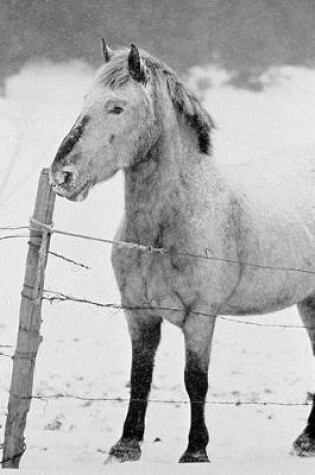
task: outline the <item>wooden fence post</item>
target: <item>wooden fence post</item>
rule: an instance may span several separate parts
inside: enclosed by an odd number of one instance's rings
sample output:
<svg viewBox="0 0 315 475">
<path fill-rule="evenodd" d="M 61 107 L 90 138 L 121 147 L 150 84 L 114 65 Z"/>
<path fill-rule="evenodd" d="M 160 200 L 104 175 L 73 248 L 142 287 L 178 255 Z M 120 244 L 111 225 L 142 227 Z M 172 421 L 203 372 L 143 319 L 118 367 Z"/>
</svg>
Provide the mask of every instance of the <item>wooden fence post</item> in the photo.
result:
<svg viewBox="0 0 315 475">
<path fill-rule="evenodd" d="M 35 206 L 32 221 L 32 226 L 26 263 L 25 276 L 20 305 L 18 336 L 15 353 L 13 357 L 13 367 L 5 431 L 4 447 L 2 464 L 3 468 L 19 468 L 20 459 L 25 450 L 25 443 L 24 434 L 27 415 L 30 410 L 35 364 L 39 346 L 42 339 L 40 335 L 41 317 L 41 307 L 44 283 L 44 273 L 47 260 L 47 253 L 49 249 L 50 237 L 49 227 L 52 223 L 55 200 L 55 194 L 49 183 L 49 169 L 43 169 L 40 176 Z M 42 226 L 36 222 L 46 225 Z"/>
</svg>

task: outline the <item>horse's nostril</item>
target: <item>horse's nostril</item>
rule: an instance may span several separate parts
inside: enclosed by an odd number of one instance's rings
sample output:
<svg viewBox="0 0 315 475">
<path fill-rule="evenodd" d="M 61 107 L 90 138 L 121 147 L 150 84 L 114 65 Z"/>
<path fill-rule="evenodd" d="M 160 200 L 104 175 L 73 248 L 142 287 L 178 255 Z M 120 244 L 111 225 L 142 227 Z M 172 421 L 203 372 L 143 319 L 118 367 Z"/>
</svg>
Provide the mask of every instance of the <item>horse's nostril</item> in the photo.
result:
<svg viewBox="0 0 315 475">
<path fill-rule="evenodd" d="M 67 165 L 63 167 L 56 170 L 52 169 L 51 174 L 52 183 L 56 185 L 57 186 L 62 186 L 60 185 L 66 186 L 72 183 L 74 183 L 76 175 L 76 171 L 74 166 L 72 165 Z"/>
<path fill-rule="evenodd" d="M 69 184 L 72 180 L 73 173 L 71 172 L 65 171 L 64 174 L 64 182 L 63 182 L 65 185 Z"/>
<path fill-rule="evenodd" d="M 66 167 L 60 171 L 56 171 L 52 176 L 52 180 L 54 184 L 58 186 L 63 185 L 68 185 L 72 182 L 74 181 L 75 174 L 71 169 L 71 171 L 66 168 L 68 167 Z"/>
<path fill-rule="evenodd" d="M 64 181 L 66 184 L 71 182 L 75 178 L 76 174 L 76 169 L 74 165 L 70 164 L 71 165 L 64 166 L 62 171 L 64 175 Z"/>
</svg>

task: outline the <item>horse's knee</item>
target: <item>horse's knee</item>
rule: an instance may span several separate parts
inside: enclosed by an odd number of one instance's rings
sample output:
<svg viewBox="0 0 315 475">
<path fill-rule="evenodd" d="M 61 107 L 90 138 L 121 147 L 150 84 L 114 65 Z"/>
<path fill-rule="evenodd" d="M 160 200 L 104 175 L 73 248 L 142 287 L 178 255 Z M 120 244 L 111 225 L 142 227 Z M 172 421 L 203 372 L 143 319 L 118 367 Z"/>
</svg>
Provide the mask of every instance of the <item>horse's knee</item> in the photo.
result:
<svg viewBox="0 0 315 475">
<path fill-rule="evenodd" d="M 185 384 L 190 398 L 192 402 L 197 402 L 202 401 L 205 399 L 208 389 L 208 372 L 206 367 L 205 369 L 205 362 L 201 360 L 199 355 L 189 350 L 186 350 L 186 360 L 184 376 L 185 376 Z"/>
<path fill-rule="evenodd" d="M 151 384 L 154 365 L 155 354 L 160 340 L 161 320 L 147 321 L 143 319 L 138 319 L 137 321 L 133 321 L 132 331 L 131 329 L 132 348 L 131 385 L 131 398 L 137 400 L 132 402 L 132 407 L 137 407 L 137 412 L 145 412 L 146 403 Z M 142 420 L 142 416 L 138 421 Z"/>
<path fill-rule="evenodd" d="M 193 314 L 188 317 L 184 325 L 183 330 L 185 340 L 186 358 L 186 369 L 191 371 L 193 373 L 197 371 L 202 371 L 207 374 L 215 324 L 215 319 L 210 317 L 205 317 L 201 315 Z"/>
<path fill-rule="evenodd" d="M 145 348 L 151 350 L 155 350 L 158 345 L 160 341 L 161 335 L 161 327 L 162 319 L 158 317 L 151 317 L 133 312 L 127 314 L 127 322 L 130 336 L 132 341 L 137 347 L 141 348 Z"/>
<path fill-rule="evenodd" d="M 208 369 L 214 326 L 214 322 L 201 316 L 193 315 L 193 317 L 188 320 L 183 328 L 185 340 L 185 353 L 186 357 L 185 368 L 185 385 L 191 401 L 193 403 L 197 402 L 198 404 L 205 400 L 208 388 Z"/>
</svg>

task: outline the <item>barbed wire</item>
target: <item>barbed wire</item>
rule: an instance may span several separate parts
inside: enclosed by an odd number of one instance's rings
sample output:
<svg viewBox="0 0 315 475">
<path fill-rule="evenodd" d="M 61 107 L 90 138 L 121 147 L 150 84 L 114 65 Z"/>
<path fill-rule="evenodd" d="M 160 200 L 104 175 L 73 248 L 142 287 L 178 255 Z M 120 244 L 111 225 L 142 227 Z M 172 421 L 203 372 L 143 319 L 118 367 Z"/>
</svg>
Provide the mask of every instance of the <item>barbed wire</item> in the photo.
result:
<svg viewBox="0 0 315 475">
<path fill-rule="evenodd" d="M 172 399 L 156 399 L 150 398 L 147 400 L 131 398 L 111 397 L 90 397 L 70 394 L 68 393 L 57 393 L 55 394 L 38 394 L 25 398 L 18 396 L 21 399 L 33 399 L 45 402 L 48 400 L 69 399 L 87 402 L 114 402 L 119 403 L 140 402 L 146 402 L 152 404 L 167 404 L 179 406 L 180 405 L 186 405 L 190 404 L 190 399 L 180 399 L 176 400 Z M 239 407 L 243 406 L 248 407 L 252 406 L 255 407 L 291 407 L 291 408 L 312 406 L 312 401 L 309 399 L 303 402 L 262 401 L 243 401 L 239 400 L 235 401 L 205 401 L 205 405 L 214 407 L 219 406 Z M 11 458 L 1 459 L 0 465 L 4 465 L 9 462 L 13 462 L 20 459 L 26 450 L 26 445 L 24 441 L 23 451 Z M 0 446 L 0 450 L 4 451 L 4 442 Z M 194 404 L 202 404 L 204 403 L 195 401 Z"/>
<path fill-rule="evenodd" d="M 272 271 L 293 272 L 311 274 L 315 274 L 315 270 L 302 268 L 291 266 L 286 267 L 282 266 L 268 265 L 236 259 L 220 257 L 211 255 L 209 249 L 205 248 L 204 254 L 196 254 L 187 252 L 171 251 L 164 248 L 157 248 L 150 245 L 144 245 L 136 243 L 117 240 L 113 240 L 94 236 L 61 230 L 37 221 L 32 218 L 29 226 L 12 226 L 0 227 L 0 231 L 24 230 L 28 229 L 34 232 L 42 229 L 47 231 L 51 234 L 57 234 L 69 237 L 122 247 L 150 253 L 154 253 L 172 256 L 185 257 L 191 259 L 198 259 L 208 261 L 215 261 L 222 262 L 233 265 L 239 265 Z M 26 237 L 26 235 L 15 235 L 7 237 L 9 236 L 0 237 L 0 240 L 16 237 Z"/>
<path fill-rule="evenodd" d="M 33 229 L 32 224 L 39 226 L 50 232 L 76 238 L 120 246 L 152 253 L 152 252 L 169 255 L 178 255 L 182 257 L 196 258 L 206 260 L 218 260 L 235 264 L 241 263 L 235 260 L 218 258 L 213 256 L 209 256 L 207 249 L 205 255 L 199 255 L 188 253 L 168 251 L 163 248 L 158 248 L 122 241 L 116 241 L 83 234 L 78 234 L 56 229 L 31 219 L 31 226 L 14 226 L 0 227 L 2 231 L 22 230 L 29 229 L 34 232 L 39 232 L 38 227 Z M 184 312 L 184 308 L 180 308 L 157 306 L 153 306 L 149 303 L 144 305 L 134 306 L 130 307 L 115 303 L 104 303 L 84 298 L 75 297 L 58 291 L 45 290 L 43 298 L 51 303 L 58 301 L 69 301 L 92 305 L 101 308 L 111 308 L 118 311 L 125 310 L 150 310 L 176 312 Z M 313 326 L 308 326 L 292 324 L 280 324 L 274 323 L 268 324 L 260 322 L 255 322 L 242 319 L 242 320 L 232 317 L 211 314 L 206 312 L 195 311 L 191 310 L 192 314 L 209 317 L 240 324 L 259 327 L 293 329 L 315 329 Z M 258 267 L 270 270 L 304 272 L 315 274 L 315 271 L 301 269 L 290 267 L 286 268 L 282 267 L 268 266 L 244 262 L 246 265 Z M 76 261 L 56 252 L 49 251 L 50 254 L 65 261 L 85 269 L 91 269 L 83 263 Z M 25 237 L 29 235 L 3 236 L 1 239 L 17 237 Z"/>
<path fill-rule="evenodd" d="M 57 253 L 53 251 L 49 251 L 48 253 L 53 256 L 64 261 L 74 265 L 75 266 L 82 268 L 86 270 L 91 270 L 91 267 L 87 266 L 87 265 L 65 256 L 63 254 Z"/>
<path fill-rule="evenodd" d="M 13 355 L 5 354 L 7 353 L 0 352 L 0 356 L 5 358 L 9 358 L 12 359 L 13 357 Z"/>
<path fill-rule="evenodd" d="M 0 236 L 0 241 L 3 241 L 12 239 L 29 238 L 29 234 L 15 234 L 17 235 L 12 235 Z"/>
<path fill-rule="evenodd" d="M 240 265 L 270 271 L 315 274 L 315 270 L 291 266 L 287 267 L 263 264 L 215 256 L 211 255 L 209 249 L 205 249 L 203 254 L 196 254 L 188 252 L 171 251 L 164 248 L 158 248 L 148 245 L 108 239 L 56 229 L 39 222 L 31 218 L 30 226 L 16 226 L 0 227 L 0 231 L 23 231 L 28 230 L 38 232 L 40 237 L 43 232 L 50 234 L 57 234 L 69 237 L 131 249 L 152 254 L 167 255 L 171 257 L 175 256 L 190 259 L 221 262 L 232 265 Z M 167 312 L 185 312 L 185 308 L 165 307 L 161 305 L 154 306 L 150 302 L 144 305 L 134 306 L 129 306 L 113 303 L 104 303 L 84 298 L 75 297 L 64 293 L 45 289 L 42 299 L 53 303 L 57 301 L 62 302 L 68 301 L 95 306 L 99 308 L 111 308 L 117 310 L 149 310 Z M 49 400 L 71 399 L 89 402 L 147 402 L 161 404 L 185 405 L 191 402 L 187 399 L 157 399 L 151 398 L 147 400 L 121 397 L 88 397 L 67 393 L 45 394 L 37 394 L 25 397 L 11 393 L 11 396 L 21 399 Z M 312 402 L 308 399 L 303 402 L 265 401 L 244 401 L 240 400 L 234 401 L 206 401 L 205 404 L 210 406 L 273 406 L 296 407 L 310 406 Z M 315 329 L 315 327 L 307 327 L 302 325 L 280 324 L 269 324 L 244 320 L 198 311 L 189 310 L 193 314 L 235 323 L 260 327 L 266 327 L 290 329 Z M 90 269 L 85 264 L 76 261 L 56 252 L 48 251 L 53 256 L 85 269 Z M 0 236 L 0 241 L 29 237 L 28 233 L 22 233 Z M 0 350 L 0 356 L 11 358 L 30 358 L 37 355 L 25 354 L 8 355 Z M 0 345 L 0 348 L 11 348 L 11 345 Z M 11 460 L 2 460 L 1 466 Z"/>
<path fill-rule="evenodd" d="M 65 256 L 64 254 L 58 253 L 54 251 L 48 251 L 48 254 L 60 259 L 73 265 L 87 270 L 91 270 L 91 267 L 90 267 L 83 263 Z M 29 238 L 29 234 L 18 234 L 14 235 L 10 235 L 0 236 L 0 241 L 5 240 L 24 238 Z M 28 242 L 29 245 L 35 246 L 39 248 L 40 247 L 31 242 Z M 40 237 L 41 233 L 39 232 L 38 236 Z M 0 228 L 0 230 L 1 230 L 6 228 Z M 21 227 L 22 230 L 25 227 Z M 13 228 L 16 229 L 21 229 L 19 228 Z"/>
<path fill-rule="evenodd" d="M 206 401 L 205 406 L 224 406 L 237 407 L 244 406 L 277 407 L 304 407 L 312 405 L 311 401 L 299 402 L 293 402 L 263 401 Z M 48 395 L 35 395 L 28 399 L 35 399 L 43 401 L 54 399 L 66 398 L 88 402 L 117 402 L 119 403 L 124 402 L 128 403 L 131 399 L 127 398 L 108 398 L 84 397 L 75 395 L 58 393 L 60 394 Z M 148 399 L 147 403 L 182 405 L 186 405 L 190 404 L 190 401 L 185 399 L 180 400 L 164 399 Z M 26 443 L 24 442 L 23 450 L 11 458 L 2 459 L 0 463 L 1 467 L 9 462 L 14 462 L 20 459 L 26 450 Z M 4 442 L 0 445 L 0 449 L 3 453 L 4 447 Z M 141 400 L 132 399 L 133 402 L 137 401 L 140 402 L 144 402 Z M 198 405 L 198 402 L 194 403 Z"/>
<path fill-rule="evenodd" d="M 11 226 L 0 227 L 0 231 L 7 231 L 18 230 L 22 230 L 29 229 L 29 226 L 15 226 L 11 225 Z"/>
<path fill-rule="evenodd" d="M 185 312 L 184 308 L 169 307 L 163 306 L 153 306 L 149 303 L 144 305 L 134 306 L 128 306 L 116 303 L 103 303 L 89 299 L 72 296 L 61 292 L 45 289 L 44 291 L 43 299 L 51 303 L 58 302 L 64 302 L 68 301 L 76 303 L 80 303 L 106 309 L 111 308 L 119 311 L 122 310 L 146 310 L 176 312 Z M 246 320 L 240 320 L 235 317 L 231 317 L 220 315 L 216 315 L 205 312 L 190 310 L 191 314 L 203 316 L 239 324 L 261 327 L 273 328 L 296 329 L 309 329 L 307 330 L 315 329 L 313 326 L 309 326 L 290 324 L 284 324 L 255 322 Z"/>
<path fill-rule="evenodd" d="M 289 272 L 298 272 L 310 274 L 315 274 L 315 270 L 304 269 L 291 266 L 287 267 L 268 265 L 233 259 L 213 256 L 209 254 L 209 250 L 205 248 L 205 254 L 197 254 L 185 252 L 171 251 L 164 248 L 158 248 L 148 245 L 143 245 L 136 243 L 117 240 L 112 240 L 83 234 L 73 233 L 58 229 L 52 228 L 51 230 L 52 234 L 57 234 L 84 240 L 86 240 L 103 243 L 125 248 L 139 250 L 144 252 L 162 254 L 172 256 L 176 256 L 209 261 L 216 261 L 223 262 L 234 265 L 241 265 L 268 270 L 284 271 Z M 41 224 L 33 220 L 32 219 L 31 224 Z M 30 230 L 39 230 L 31 226 L 30 226 Z"/>
<path fill-rule="evenodd" d="M 100 397 L 84 396 L 68 393 L 60 392 L 53 394 L 44 394 L 38 393 L 34 395 L 22 397 L 24 396 L 10 394 L 14 397 L 24 400 L 30 400 L 32 399 L 45 401 L 46 400 L 71 399 L 88 402 L 136 402 L 145 403 L 145 402 L 157 404 L 184 405 L 191 404 L 189 399 L 165 399 L 151 398 L 145 399 L 139 398 L 119 397 Z M 209 400 L 204 403 L 201 401 L 194 401 L 195 404 L 214 406 L 277 406 L 296 407 L 311 406 L 313 403 L 313 395 L 308 394 L 306 400 L 298 402 L 268 401 L 255 401 L 241 400 L 231 401 L 227 400 L 223 401 Z"/>
</svg>

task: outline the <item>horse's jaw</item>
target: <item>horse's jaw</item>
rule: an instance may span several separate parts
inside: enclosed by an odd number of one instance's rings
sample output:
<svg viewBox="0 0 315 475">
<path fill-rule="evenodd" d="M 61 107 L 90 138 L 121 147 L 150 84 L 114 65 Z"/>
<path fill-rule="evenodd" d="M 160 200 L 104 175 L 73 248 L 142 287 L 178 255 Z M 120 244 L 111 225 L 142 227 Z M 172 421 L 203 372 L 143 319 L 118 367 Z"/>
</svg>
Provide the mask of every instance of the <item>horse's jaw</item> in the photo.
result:
<svg viewBox="0 0 315 475">
<path fill-rule="evenodd" d="M 87 187 L 82 190 L 77 194 L 68 198 L 70 201 L 79 202 L 84 201 L 87 197 L 89 193 L 90 189 L 91 188 Z"/>
</svg>

